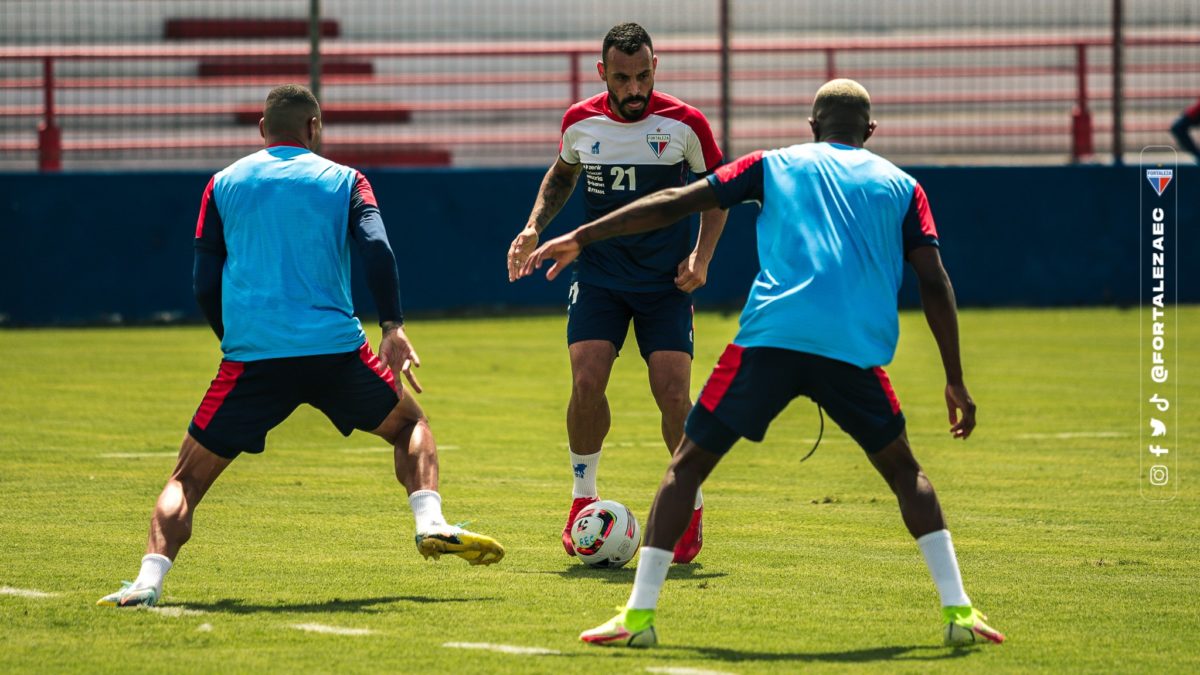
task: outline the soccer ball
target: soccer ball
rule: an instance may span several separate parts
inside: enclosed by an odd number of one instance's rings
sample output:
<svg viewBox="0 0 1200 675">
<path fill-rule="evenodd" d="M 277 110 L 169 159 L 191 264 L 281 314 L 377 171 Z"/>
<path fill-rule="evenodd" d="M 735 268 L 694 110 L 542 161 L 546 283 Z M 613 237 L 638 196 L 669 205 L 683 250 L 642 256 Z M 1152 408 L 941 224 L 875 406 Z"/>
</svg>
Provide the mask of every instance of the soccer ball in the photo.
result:
<svg viewBox="0 0 1200 675">
<path fill-rule="evenodd" d="M 600 500 L 589 505 L 579 512 L 571 527 L 571 537 L 577 556 L 588 566 L 599 568 L 618 568 L 626 564 L 636 553 L 640 545 L 640 528 L 632 512 L 622 504 L 611 500 Z"/>
<path fill-rule="evenodd" d="M 970 629 L 959 626 L 951 621 L 944 626 L 943 643 L 948 646 L 960 646 L 987 642 L 987 640 Z"/>
</svg>

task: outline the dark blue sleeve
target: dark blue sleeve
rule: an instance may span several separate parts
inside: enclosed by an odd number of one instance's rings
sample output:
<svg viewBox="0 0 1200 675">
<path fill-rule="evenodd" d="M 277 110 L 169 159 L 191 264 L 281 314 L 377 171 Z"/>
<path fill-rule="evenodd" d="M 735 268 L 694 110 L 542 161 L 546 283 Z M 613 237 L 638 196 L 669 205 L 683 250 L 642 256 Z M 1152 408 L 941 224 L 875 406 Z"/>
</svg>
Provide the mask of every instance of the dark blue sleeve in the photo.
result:
<svg viewBox="0 0 1200 675">
<path fill-rule="evenodd" d="M 917 183 L 914 187 L 908 210 L 902 225 L 902 233 L 905 256 L 914 249 L 923 246 L 939 246 L 937 230 L 928 202 L 927 196 L 921 185 Z"/>
<path fill-rule="evenodd" d="M 364 264 L 367 282 L 377 306 L 380 323 L 389 322 L 403 323 L 403 316 L 401 306 L 397 265 L 373 191 L 365 176 L 358 172 L 351 194 L 349 224 L 351 237 L 355 240 Z"/>
<path fill-rule="evenodd" d="M 225 256 L 217 255 L 197 246 L 194 253 L 193 285 L 194 295 L 201 310 L 218 339 L 223 339 L 222 299 L 222 278 Z"/>
<path fill-rule="evenodd" d="M 196 226 L 194 242 L 193 291 L 199 307 L 219 340 L 223 338 L 223 326 L 221 296 L 223 267 L 227 255 L 223 229 L 223 223 L 213 195 L 215 177 L 209 181 L 204 193 Z"/>
<path fill-rule="evenodd" d="M 753 201 L 762 202 L 764 193 L 763 151 L 756 151 L 742 157 L 731 163 L 722 165 L 706 178 L 716 193 L 720 208 L 727 209 L 742 202 Z"/>
</svg>

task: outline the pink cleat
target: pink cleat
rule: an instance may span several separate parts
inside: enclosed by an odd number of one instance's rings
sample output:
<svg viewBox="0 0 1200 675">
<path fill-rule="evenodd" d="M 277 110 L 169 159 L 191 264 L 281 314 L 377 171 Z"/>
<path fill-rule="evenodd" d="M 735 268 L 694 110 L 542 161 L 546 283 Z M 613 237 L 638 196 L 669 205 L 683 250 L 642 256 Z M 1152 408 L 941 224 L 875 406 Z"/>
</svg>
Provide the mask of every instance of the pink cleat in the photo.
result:
<svg viewBox="0 0 1200 675">
<path fill-rule="evenodd" d="M 684 564 L 692 562 L 703 546 L 703 527 L 702 523 L 703 513 L 703 505 L 699 508 L 695 509 L 687 529 L 675 547 L 673 558 L 673 563 Z"/>
<path fill-rule="evenodd" d="M 573 499 L 562 535 L 562 543 L 566 553 L 570 556 L 575 556 L 576 554 L 571 536 L 571 528 L 579 512 L 585 507 L 600 500 L 598 497 L 581 497 Z"/>
</svg>

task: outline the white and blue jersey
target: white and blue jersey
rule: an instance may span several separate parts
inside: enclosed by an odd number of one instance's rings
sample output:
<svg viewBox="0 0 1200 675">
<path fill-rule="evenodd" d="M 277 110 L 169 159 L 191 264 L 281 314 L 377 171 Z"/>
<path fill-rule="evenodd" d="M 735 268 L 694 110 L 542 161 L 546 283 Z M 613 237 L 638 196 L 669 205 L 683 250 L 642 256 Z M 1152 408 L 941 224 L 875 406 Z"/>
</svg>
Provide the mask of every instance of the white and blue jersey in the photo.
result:
<svg viewBox="0 0 1200 675">
<path fill-rule="evenodd" d="M 224 260 L 220 276 L 220 302 L 213 328 L 223 322 L 222 349 L 226 359 L 238 362 L 352 352 L 363 344 L 366 338 L 354 311 L 351 293 L 349 240 L 372 238 L 386 251 L 379 268 L 389 292 L 378 294 L 381 318 L 396 319 L 400 315 L 395 264 L 386 242 L 373 191 L 361 172 L 335 163 L 299 146 L 275 145 L 245 157 L 213 176 L 204 194 L 195 235 L 196 248 Z M 369 234 L 361 234 L 363 223 L 370 223 Z"/>
<path fill-rule="evenodd" d="M 756 221 L 760 269 L 740 318 L 740 329 L 733 343 L 743 347 L 775 347 L 818 355 L 870 369 L 892 361 L 899 333 L 897 303 L 905 254 L 919 246 L 938 245 L 936 229 L 924 191 L 916 180 L 888 161 L 865 149 L 830 143 L 810 143 L 769 151 L 752 153 L 724 166 L 708 178 L 723 209 L 745 201 L 760 201 L 762 209 Z"/>
<path fill-rule="evenodd" d="M 690 173 L 705 176 L 721 164 L 722 158 L 707 120 L 698 110 L 667 94 L 652 91 L 644 117 L 634 121 L 623 120 L 610 109 L 607 91 L 569 107 L 563 118 L 560 160 L 572 165 L 582 164 L 585 209 L 588 220 L 594 220 L 641 197 L 663 189 L 687 185 Z M 684 220 L 654 232 L 617 237 L 586 247 L 577 261 L 576 278 L 580 282 L 622 291 L 673 290 L 677 265 L 689 255 L 692 246 L 689 222 Z"/>
</svg>

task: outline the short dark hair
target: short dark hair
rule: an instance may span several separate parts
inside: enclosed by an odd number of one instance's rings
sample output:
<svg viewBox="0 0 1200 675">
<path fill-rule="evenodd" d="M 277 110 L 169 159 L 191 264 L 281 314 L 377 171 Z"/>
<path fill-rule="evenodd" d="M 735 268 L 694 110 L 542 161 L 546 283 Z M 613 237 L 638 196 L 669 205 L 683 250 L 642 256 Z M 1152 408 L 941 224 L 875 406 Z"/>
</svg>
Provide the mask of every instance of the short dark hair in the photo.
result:
<svg viewBox="0 0 1200 675">
<path fill-rule="evenodd" d="M 307 87 L 296 84 L 288 84 L 276 87 L 270 91 L 265 102 L 263 115 L 266 132 L 277 133 L 302 130 L 311 117 L 320 117 L 320 108 L 316 97 Z"/>
<path fill-rule="evenodd" d="M 607 55 L 610 48 L 615 47 L 627 55 L 634 55 L 644 46 L 649 47 L 652 54 L 654 50 L 650 35 L 637 23 L 628 22 L 614 26 L 605 36 L 602 46 L 602 61 L 606 63 Z"/>
</svg>

